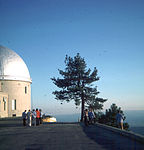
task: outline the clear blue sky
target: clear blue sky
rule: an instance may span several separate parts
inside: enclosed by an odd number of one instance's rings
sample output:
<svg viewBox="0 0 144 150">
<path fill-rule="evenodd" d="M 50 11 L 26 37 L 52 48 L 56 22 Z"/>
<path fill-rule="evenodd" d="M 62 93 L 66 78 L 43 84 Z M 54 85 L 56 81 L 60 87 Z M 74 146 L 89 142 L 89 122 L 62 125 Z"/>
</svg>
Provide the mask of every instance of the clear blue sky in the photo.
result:
<svg viewBox="0 0 144 150">
<path fill-rule="evenodd" d="M 96 83 L 100 92 L 99 97 L 107 98 L 108 100 L 104 105 L 104 109 L 109 108 L 112 103 L 115 103 L 124 110 L 144 110 L 144 0 L 20 0 L 0 0 L 0 44 L 13 50 L 19 54 L 25 61 L 29 69 L 33 83 L 32 84 L 32 101 L 34 107 L 40 107 L 45 111 L 52 114 L 76 113 L 80 111 L 79 107 L 76 111 L 73 103 L 60 105 L 60 102 L 56 101 L 51 92 L 57 89 L 50 79 L 52 77 L 60 77 L 57 70 L 66 68 L 64 64 L 65 55 L 67 54 L 72 57 L 78 53 L 85 58 L 88 68 L 92 68 L 97 67 L 100 80 Z"/>
</svg>

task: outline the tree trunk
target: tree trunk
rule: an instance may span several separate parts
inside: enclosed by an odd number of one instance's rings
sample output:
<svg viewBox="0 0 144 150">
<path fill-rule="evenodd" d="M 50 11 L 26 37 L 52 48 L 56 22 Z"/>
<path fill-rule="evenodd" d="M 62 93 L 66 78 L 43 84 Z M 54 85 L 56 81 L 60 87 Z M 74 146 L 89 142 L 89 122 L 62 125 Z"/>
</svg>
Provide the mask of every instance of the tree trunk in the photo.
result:
<svg viewBox="0 0 144 150">
<path fill-rule="evenodd" d="M 84 98 L 84 94 L 82 92 L 82 98 L 81 96 L 82 100 L 81 111 L 81 122 L 85 121 L 83 120 L 84 116 L 84 105 L 85 103 Z"/>
</svg>

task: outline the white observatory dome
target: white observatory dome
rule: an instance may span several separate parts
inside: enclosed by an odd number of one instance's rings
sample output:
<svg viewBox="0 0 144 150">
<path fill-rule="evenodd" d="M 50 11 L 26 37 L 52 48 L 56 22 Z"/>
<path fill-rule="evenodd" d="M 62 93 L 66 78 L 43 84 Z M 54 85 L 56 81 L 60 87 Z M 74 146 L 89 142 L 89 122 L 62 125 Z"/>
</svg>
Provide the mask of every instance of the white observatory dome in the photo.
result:
<svg viewBox="0 0 144 150">
<path fill-rule="evenodd" d="M 29 71 L 25 63 L 21 57 L 13 51 L 5 47 L 1 46 L 0 47 L 0 80 L 12 80 L 23 81 L 32 82 L 30 76 Z"/>
</svg>

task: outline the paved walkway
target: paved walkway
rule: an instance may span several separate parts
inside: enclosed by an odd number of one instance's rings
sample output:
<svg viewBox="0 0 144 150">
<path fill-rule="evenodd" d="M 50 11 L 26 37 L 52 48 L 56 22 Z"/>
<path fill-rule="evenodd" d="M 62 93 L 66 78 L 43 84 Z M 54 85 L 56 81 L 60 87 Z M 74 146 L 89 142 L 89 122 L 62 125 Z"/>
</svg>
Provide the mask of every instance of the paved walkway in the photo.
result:
<svg viewBox="0 0 144 150">
<path fill-rule="evenodd" d="M 6 127 L 0 127 L 0 150 L 7 150 L 5 149 L 12 150 L 65 150 L 144 150 L 144 145 L 130 139 L 126 137 L 123 137 L 110 131 L 104 129 L 96 126 L 92 126 L 86 127 L 82 125 L 78 124 L 43 124 L 43 125 L 35 127 L 24 127 L 20 126 Z"/>
</svg>

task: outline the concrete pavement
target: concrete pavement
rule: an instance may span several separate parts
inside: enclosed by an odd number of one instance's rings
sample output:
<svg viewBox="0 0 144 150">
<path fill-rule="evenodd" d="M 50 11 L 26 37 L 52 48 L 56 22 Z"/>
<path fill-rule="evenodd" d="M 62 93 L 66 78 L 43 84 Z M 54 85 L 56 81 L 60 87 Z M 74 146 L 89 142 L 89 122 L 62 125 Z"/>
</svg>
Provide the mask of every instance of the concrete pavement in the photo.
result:
<svg viewBox="0 0 144 150">
<path fill-rule="evenodd" d="M 0 150 L 54 150 L 143 150 L 144 148 L 144 144 L 138 142 L 130 139 L 130 138 L 122 136 L 113 132 L 109 130 L 104 129 L 95 125 L 93 126 L 86 127 L 81 124 L 76 123 L 70 124 L 64 124 L 60 123 L 58 124 L 45 124 L 35 127 L 25 127 L 21 126 L 21 124 L 14 126 L 8 126 L 8 125 L 5 127 L 1 125 L 0 128 Z"/>
</svg>

